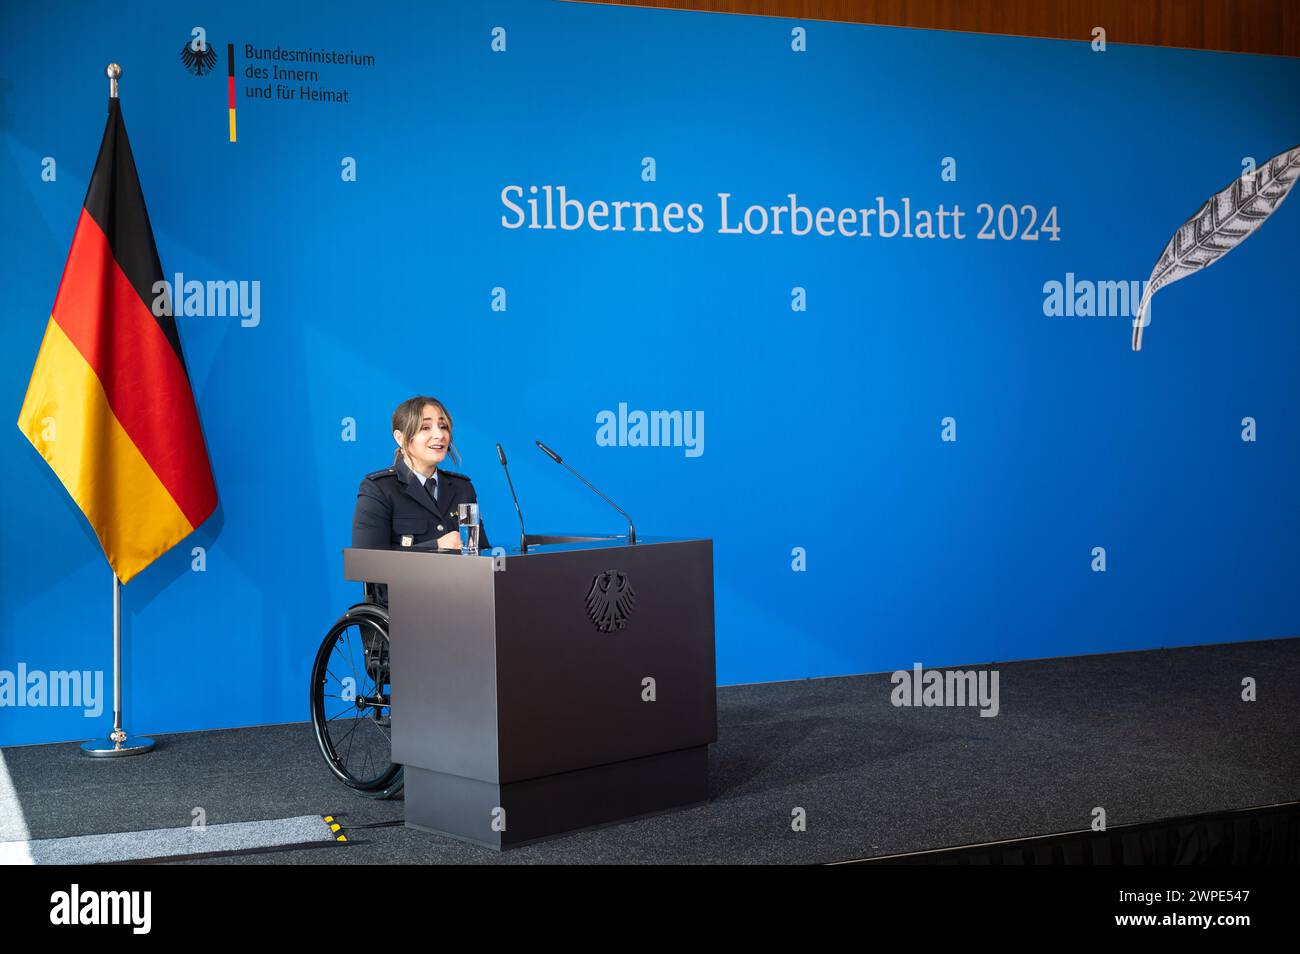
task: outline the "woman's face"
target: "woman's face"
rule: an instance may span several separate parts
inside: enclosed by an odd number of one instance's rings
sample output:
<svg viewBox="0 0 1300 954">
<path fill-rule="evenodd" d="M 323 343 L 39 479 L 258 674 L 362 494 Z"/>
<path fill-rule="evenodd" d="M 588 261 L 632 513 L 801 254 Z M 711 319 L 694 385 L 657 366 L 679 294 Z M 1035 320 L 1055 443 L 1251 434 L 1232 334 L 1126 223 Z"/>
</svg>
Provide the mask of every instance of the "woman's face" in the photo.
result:
<svg viewBox="0 0 1300 954">
<path fill-rule="evenodd" d="M 407 457 L 421 472 L 428 472 L 440 464 L 446 456 L 449 445 L 450 432 L 445 414 L 436 405 L 426 404 L 422 412 L 420 429 L 415 436 L 404 448 Z M 400 432 L 395 432 L 395 437 L 400 443 L 402 436 Z"/>
</svg>

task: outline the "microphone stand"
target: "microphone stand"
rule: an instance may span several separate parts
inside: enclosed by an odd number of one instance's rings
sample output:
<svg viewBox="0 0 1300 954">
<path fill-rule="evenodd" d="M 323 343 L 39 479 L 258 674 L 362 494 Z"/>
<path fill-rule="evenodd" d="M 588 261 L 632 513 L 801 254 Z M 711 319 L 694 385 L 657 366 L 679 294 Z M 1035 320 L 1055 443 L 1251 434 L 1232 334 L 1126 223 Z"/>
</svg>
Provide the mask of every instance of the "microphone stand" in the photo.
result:
<svg viewBox="0 0 1300 954">
<path fill-rule="evenodd" d="M 496 448 L 500 462 L 503 467 L 516 509 L 521 528 L 521 543 L 520 548 L 522 553 L 528 553 L 528 542 L 521 510 L 517 498 L 509 473 L 505 454 L 500 443 L 496 443 Z"/>
<path fill-rule="evenodd" d="M 534 441 L 540 449 L 555 461 L 567 469 L 607 503 L 627 519 L 629 526 L 629 544 L 633 546 L 636 542 L 635 529 L 631 517 L 623 510 L 569 465 L 563 461 L 561 457 L 539 440 Z"/>
</svg>

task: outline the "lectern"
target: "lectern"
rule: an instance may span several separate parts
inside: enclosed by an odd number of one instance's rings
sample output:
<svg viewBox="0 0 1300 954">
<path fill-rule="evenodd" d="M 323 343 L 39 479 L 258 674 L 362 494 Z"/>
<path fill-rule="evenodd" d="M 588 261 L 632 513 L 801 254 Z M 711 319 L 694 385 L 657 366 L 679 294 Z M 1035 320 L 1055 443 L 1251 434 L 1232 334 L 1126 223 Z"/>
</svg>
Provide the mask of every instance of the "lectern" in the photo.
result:
<svg viewBox="0 0 1300 954">
<path fill-rule="evenodd" d="M 389 601 L 393 760 L 404 765 L 406 825 L 454 836 L 501 850 L 567 832 L 704 802 L 708 797 L 708 745 L 717 739 L 716 722 L 712 540 L 655 538 L 529 537 L 530 548 L 472 555 L 426 549 L 344 550 L 347 579 L 387 583 Z"/>
</svg>

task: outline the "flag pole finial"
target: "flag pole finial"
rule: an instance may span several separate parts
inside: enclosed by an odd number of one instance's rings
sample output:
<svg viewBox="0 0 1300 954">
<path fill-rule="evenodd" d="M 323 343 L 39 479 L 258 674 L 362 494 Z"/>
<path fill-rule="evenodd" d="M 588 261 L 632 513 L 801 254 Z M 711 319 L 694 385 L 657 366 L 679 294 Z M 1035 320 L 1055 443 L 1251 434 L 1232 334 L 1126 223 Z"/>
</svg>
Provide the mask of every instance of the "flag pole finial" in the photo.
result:
<svg viewBox="0 0 1300 954">
<path fill-rule="evenodd" d="M 106 69 L 106 74 L 110 80 L 110 98 L 114 99 L 118 98 L 118 80 L 122 74 L 122 68 L 117 63 L 110 63 Z"/>
</svg>

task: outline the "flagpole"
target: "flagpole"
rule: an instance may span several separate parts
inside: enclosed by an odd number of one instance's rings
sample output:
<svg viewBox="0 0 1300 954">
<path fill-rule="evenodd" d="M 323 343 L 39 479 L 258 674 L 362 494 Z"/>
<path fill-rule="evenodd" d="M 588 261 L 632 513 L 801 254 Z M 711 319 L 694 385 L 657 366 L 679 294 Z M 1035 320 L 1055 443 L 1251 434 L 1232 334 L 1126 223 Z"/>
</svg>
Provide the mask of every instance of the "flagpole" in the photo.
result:
<svg viewBox="0 0 1300 954">
<path fill-rule="evenodd" d="M 143 754 L 152 750 L 156 743 L 148 737 L 129 738 L 122 728 L 121 657 L 121 584 L 116 572 L 110 567 L 113 580 L 113 653 L 114 679 L 114 727 L 107 740 L 91 740 L 81 744 L 80 749 L 83 754 L 94 757 L 111 757 Z M 105 69 L 110 81 L 110 99 L 118 99 L 118 80 L 122 74 L 122 68 L 113 62 Z"/>
</svg>

